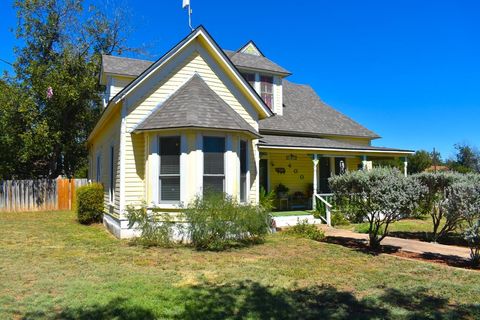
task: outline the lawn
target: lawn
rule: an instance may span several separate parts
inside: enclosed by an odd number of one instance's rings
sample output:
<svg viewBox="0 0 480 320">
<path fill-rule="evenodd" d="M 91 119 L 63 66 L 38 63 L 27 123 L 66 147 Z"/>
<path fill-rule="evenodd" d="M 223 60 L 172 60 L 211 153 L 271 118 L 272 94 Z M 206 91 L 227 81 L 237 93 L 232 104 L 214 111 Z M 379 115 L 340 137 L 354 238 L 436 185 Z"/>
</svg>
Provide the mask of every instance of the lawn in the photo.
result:
<svg viewBox="0 0 480 320">
<path fill-rule="evenodd" d="M 430 216 L 417 219 L 403 219 L 399 221 L 393 223 L 389 225 L 389 232 L 413 232 L 430 232 L 433 230 L 432 223 Z M 367 233 L 368 231 L 368 223 L 359 223 L 357 224 L 352 224 L 346 225 L 336 226 L 336 228 L 346 229 L 351 230 L 356 232 Z"/>
<path fill-rule="evenodd" d="M 275 211 L 271 212 L 271 215 L 275 217 L 292 216 L 310 215 L 313 213 L 309 211 L 302 211 L 296 210 L 298 211 Z"/>
<path fill-rule="evenodd" d="M 197 252 L 189 248 L 162 249 L 154 248 L 146 249 L 114 238 L 99 225 L 85 226 L 77 224 L 72 212 L 42 213 L 0 213 L 2 232 L 0 243 L 0 318 L 53 319 L 152 319 L 156 318 L 179 319 L 320 319 L 325 318 L 352 319 L 475 318 L 480 318 L 480 272 L 464 270 L 385 255 L 374 256 L 336 245 L 289 237 L 280 233 L 269 236 L 265 244 L 223 252 Z"/>
</svg>

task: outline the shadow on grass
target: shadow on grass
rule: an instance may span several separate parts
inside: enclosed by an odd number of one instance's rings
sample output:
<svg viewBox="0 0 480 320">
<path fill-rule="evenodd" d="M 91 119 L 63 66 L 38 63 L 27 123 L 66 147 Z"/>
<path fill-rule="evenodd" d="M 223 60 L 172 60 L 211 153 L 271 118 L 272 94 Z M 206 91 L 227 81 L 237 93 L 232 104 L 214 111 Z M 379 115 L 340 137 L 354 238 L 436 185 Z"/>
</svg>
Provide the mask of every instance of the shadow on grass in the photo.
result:
<svg viewBox="0 0 480 320">
<path fill-rule="evenodd" d="M 425 288 L 402 291 L 390 288 L 380 288 L 381 294 L 359 299 L 349 292 L 338 290 L 331 286 L 317 286 L 295 289 L 286 289 L 268 286 L 250 281 L 244 281 L 224 285 L 206 284 L 192 287 L 178 288 L 178 294 L 152 298 L 144 305 L 158 306 L 161 311 L 134 305 L 129 299 L 115 299 L 105 305 L 93 305 L 82 308 L 68 308 L 56 314 L 53 318 L 62 319 L 147 319 L 162 318 L 194 320 L 205 319 L 333 319 L 447 319 L 478 318 L 480 314 L 480 305 L 451 305 L 447 299 L 430 295 Z M 40 312 L 27 315 L 26 319 L 44 318 L 48 314 Z M 178 311 L 172 309 L 165 311 L 166 306 L 178 306 Z M 145 300 L 150 296 L 146 291 Z"/>
<path fill-rule="evenodd" d="M 431 242 L 432 236 L 432 232 L 410 232 L 390 231 L 389 236 L 398 238 L 418 240 L 426 242 Z M 453 233 L 449 233 L 442 238 L 438 240 L 438 243 L 446 245 L 453 245 L 465 247 L 468 247 L 468 244 L 462 236 L 461 234 Z"/>
<path fill-rule="evenodd" d="M 368 242 L 367 240 L 351 238 L 348 237 L 330 236 L 325 237 L 325 242 L 339 245 L 353 249 L 360 252 L 373 255 L 377 255 L 383 253 L 392 254 L 398 252 L 400 249 L 400 247 L 385 245 L 383 245 L 379 248 L 374 250 L 368 246 Z"/>
</svg>

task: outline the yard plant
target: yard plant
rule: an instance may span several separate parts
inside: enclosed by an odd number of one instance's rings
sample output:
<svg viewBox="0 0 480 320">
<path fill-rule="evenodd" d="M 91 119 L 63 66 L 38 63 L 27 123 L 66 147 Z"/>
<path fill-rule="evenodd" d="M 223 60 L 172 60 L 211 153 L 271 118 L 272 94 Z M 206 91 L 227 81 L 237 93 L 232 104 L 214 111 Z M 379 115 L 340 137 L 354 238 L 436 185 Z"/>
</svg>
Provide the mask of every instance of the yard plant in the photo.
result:
<svg viewBox="0 0 480 320">
<path fill-rule="evenodd" d="M 89 224 L 101 221 L 103 215 L 104 205 L 104 190 L 102 185 L 97 183 L 93 183 L 81 187 L 77 189 L 76 193 L 76 204 L 77 218 L 80 223 L 85 224 Z"/>
<path fill-rule="evenodd" d="M 417 205 L 424 188 L 414 179 L 408 178 L 403 176 L 398 169 L 392 168 L 375 168 L 370 171 L 358 171 L 348 172 L 343 175 L 335 176 L 329 179 L 330 186 L 335 195 L 338 204 L 345 215 L 359 217 L 368 223 L 369 244 L 371 248 L 378 248 L 381 242 L 388 233 L 389 224 L 409 215 Z M 356 212 L 349 212 L 354 209 Z"/>
<path fill-rule="evenodd" d="M 188 205 L 184 212 L 188 237 L 197 249 L 206 250 L 223 250 L 227 248 L 237 246 L 242 244 L 262 242 L 269 231 L 270 223 L 269 210 L 260 206 L 252 204 L 240 204 L 233 198 L 220 193 L 210 193 L 202 197 L 198 197 Z"/>
</svg>

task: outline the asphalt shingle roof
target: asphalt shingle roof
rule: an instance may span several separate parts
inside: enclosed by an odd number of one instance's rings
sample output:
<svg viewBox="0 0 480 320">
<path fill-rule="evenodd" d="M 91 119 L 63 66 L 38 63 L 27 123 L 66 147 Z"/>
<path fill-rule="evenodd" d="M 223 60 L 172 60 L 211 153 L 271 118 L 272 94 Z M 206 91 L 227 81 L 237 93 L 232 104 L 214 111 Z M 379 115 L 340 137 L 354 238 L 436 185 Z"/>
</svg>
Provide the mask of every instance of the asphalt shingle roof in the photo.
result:
<svg viewBox="0 0 480 320">
<path fill-rule="evenodd" d="M 215 93 L 198 74 L 196 74 L 174 93 L 145 119 L 144 121 L 139 124 L 135 130 L 145 130 L 192 127 L 247 131 L 258 136 L 256 130 L 250 125 L 234 110 Z"/>
<path fill-rule="evenodd" d="M 280 66 L 263 56 L 258 56 L 246 53 L 239 52 L 227 50 L 224 50 L 225 54 L 228 56 L 235 66 L 255 69 L 269 71 L 283 74 L 288 75 L 292 73 Z"/>
<path fill-rule="evenodd" d="M 394 152 L 396 151 L 406 153 L 410 152 L 410 150 L 405 150 L 380 147 L 364 145 L 354 144 L 347 142 L 323 138 L 305 137 L 291 136 L 269 135 L 263 134 L 259 142 L 259 146 L 284 147 L 316 148 L 334 149 L 353 150 L 389 151 Z"/>
<path fill-rule="evenodd" d="M 108 55 L 102 55 L 102 67 L 104 72 L 122 75 L 135 76 L 135 77 L 139 75 L 150 66 L 154 62 L 144 60 L 127 58 L 123 57 L 119 57 Z"/>
<path fill-rule="evenodd" d="M 364 127 L 345 115 L 337 111 L 324 103 L 310 86 L 306 85 L 295 84 L 284 79 L 283 82 L 283 105 L 284 103 L 283 115 L 280 116 L 276 115 L 259 121 L 260 131 L 275 131 L 290 132 L 299 134 L 324 135 L 334 135 L 353 136 L 371 138 L 380 138 L 377 134 Z"/>
</svg>

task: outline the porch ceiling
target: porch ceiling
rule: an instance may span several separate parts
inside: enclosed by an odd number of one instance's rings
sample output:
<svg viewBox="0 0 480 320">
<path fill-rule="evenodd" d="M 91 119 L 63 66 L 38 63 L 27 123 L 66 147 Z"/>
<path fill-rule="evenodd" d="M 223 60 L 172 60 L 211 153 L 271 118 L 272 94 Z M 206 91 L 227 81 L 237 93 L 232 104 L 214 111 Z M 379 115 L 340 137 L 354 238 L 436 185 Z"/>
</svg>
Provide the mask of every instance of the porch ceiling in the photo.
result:
<svg viewBox="0 0 480 320">
<path fill-rule="evenodd" d="M 290 149 L 312 151 L 319 151 L 342 152 L 358 154 L 373 154 L 378 155 L 383 154 L 391 156 L 405 156 L 414 153 L 414 151 L 408 150 L 390 148 L 356 144 L 348 142 L 330 139 L 321 138 L 290 136 L 267 135 L 263 135 L 259 142 L 259 147 L 266 149 Z"/>
</svg>

